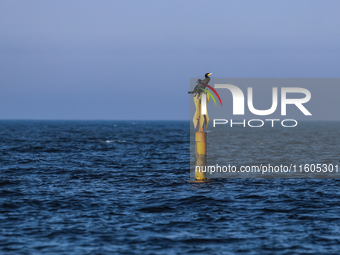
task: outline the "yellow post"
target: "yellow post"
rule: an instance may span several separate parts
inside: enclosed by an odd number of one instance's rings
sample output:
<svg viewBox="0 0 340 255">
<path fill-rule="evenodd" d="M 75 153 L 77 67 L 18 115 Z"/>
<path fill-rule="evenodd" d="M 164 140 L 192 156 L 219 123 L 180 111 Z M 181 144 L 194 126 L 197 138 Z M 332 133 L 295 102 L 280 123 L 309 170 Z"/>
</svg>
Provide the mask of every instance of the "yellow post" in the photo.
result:
<svg viewBox="0 0 340 255">
<path fill-rule="evenodd" d="M 206 167 L 206 132 L 202 131 L 197 131 L 195 135 L 195 144 L 196 142 L 195 156 L 196 158 L 195 163 L 196 161 L 195 166 L 199 166 L 200 167 L 200 171 L 197 171 L 199 170 L 195 168 L 195 179 L 198 180 L 202 180 L 206 179 L 206 173 L 204 172 Z"/>
<path fill-rule="evenodd" d="M 196 113 L 194 117 L 194 121 L 195 129 L 197 124 L 198 124 L 198 130 L 195 134 L 195 179 L 198 180 L 205 180 L 206 178 L 206 149 L 207 135 L 205 131 L 204 133 L 204 123 L 207 126 L 209 119 L 209 118 L 206 111 L 204 114 L 201 112 L 202 98 L 202 94 L 201 94 L 197 96 L 194 96 L 198 98 L 194 98 L 196 107 Z M 206 100 L 206 104 L 205 102 L 204 104 L 206 108 L 209 99 L 205 95 L 204 100 Z M 200 166 L 200 172 L 196 167 L 196 166 Z M 204 170 L 205 172 L 201 171 Z"/>
</svg>

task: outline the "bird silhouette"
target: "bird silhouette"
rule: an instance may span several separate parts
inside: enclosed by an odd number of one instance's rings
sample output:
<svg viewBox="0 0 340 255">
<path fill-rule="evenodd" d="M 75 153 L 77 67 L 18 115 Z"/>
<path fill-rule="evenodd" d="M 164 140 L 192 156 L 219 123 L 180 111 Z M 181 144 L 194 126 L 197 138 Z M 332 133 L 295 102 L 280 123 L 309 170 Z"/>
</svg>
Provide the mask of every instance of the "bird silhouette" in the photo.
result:
<svg viewBox="0 0 340 255">
<path fill-rule="evenodd" d="M 190 91 L 187 93 L 192 94 L 199 94 L 204 91 L 200 88 L 204 89 L 207 87 L 203 84 L 208 84 L 210 80 L 210 77 L 209 76 L 213 73 L 206 73 L 205 75 L 205 79 L 201 80 L 203 79 L 198 79 L 197 82 L 198 83 L 194 89 L 193 91 Z"/>
</svg>

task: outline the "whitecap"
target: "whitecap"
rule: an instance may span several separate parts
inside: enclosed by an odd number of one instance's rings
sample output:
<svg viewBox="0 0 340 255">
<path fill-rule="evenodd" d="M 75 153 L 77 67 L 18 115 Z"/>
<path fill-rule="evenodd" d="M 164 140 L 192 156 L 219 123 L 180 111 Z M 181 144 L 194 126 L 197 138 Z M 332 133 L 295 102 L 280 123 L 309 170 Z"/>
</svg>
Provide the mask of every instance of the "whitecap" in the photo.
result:
<svg viewBox="0 0 340 255">
<path fill-rule="evenodd" d="M 103 142 L 110 143 L 114 142 L 123 143 L 127 141 L 124 140 L 107 140 Z"/>
</svg>

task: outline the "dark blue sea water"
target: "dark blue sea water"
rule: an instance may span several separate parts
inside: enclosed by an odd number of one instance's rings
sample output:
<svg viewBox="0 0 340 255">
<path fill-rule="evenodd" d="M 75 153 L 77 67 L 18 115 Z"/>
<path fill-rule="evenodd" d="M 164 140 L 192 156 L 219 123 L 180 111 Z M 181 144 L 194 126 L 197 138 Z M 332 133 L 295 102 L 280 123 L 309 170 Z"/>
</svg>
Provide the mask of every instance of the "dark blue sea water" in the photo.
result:
<svg viewBox="0 0 340 255">
<path fill-rule="evenodd" d="M 340 250 L 340 180 L 333 179 L 217 179 L 204 183 L 189 183 L 189 122 L 95 121 L 0 121 L 0 254 L 338 254 Z"/>
</svg>

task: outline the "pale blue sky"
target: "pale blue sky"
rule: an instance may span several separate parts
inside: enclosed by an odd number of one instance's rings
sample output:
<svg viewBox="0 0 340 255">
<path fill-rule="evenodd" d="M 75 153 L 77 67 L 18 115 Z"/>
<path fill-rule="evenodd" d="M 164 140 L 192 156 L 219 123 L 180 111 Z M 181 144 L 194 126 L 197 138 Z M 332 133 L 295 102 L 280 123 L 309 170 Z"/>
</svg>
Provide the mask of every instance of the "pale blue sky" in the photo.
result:
<svg viewBox="0 0 340 255">
<path fill-rule="evenodd" d="M 340 49 L 339 17 L 340 1 L 300 0 L 276 1 L 268 0 L 170 1 L 155 0 L 135 1 L 128 0 L 114 1 L 61 0 L 57 1 L 29 1 L 1 0 L 0 8 L 0 119 L 171 119 L 188 120 L 190 113 L 188 89 L 191 77 L 202 77 L 207 72 L 213 72 L 212 78 L 241 77 L 340 77 Z"/>
</svg>

